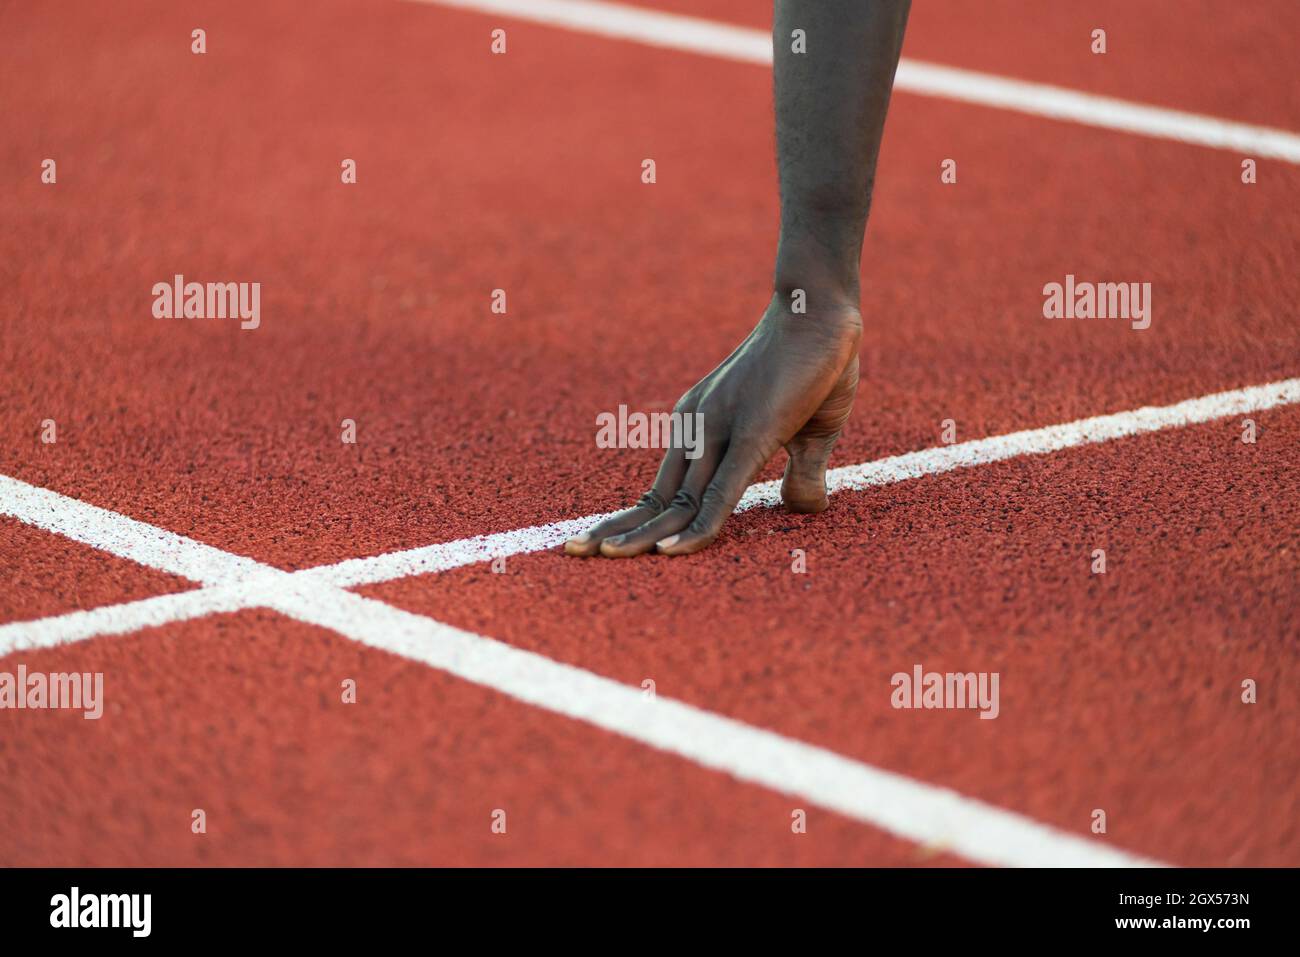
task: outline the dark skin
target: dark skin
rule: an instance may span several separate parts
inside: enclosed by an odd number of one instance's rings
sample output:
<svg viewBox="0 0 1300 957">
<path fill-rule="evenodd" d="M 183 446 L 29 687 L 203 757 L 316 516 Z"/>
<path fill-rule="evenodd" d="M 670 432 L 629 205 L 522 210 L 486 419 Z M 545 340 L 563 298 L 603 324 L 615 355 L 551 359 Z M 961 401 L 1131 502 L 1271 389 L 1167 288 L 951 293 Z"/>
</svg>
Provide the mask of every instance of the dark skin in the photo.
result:
<svg viewBox="0 0 1300 957">
<path fill-rule="evenodd" d="M 710 545 L 759 471 L 782 446 L 789 453 L 780 493 L 788 510 L 815 514 L 829 505 L 824 478 L 830 454 L 850 415 L 859 379 L 858 349 L 862 331 L 859 281 L 861 252 L 883 127 L 910 4 L 909 0 L 777 0 L 774 21 L 775 106 L 781 218 L 773 296 L 754 330 L 726 359 L 680 399 L 674 411 L 703 414 L 703 453 L 689 460 L 680 446 L 665 453 L 652 488 L 637 504 L 565 543 L 566 553 L 581 556 L 629 557 L 653 551 L 669 555 L 689 554 Z M 806 34 L 806 53 L 792 52 L 792 31 Z M 795 312 L 801 289 L 805 312 Z"/>
</svg>

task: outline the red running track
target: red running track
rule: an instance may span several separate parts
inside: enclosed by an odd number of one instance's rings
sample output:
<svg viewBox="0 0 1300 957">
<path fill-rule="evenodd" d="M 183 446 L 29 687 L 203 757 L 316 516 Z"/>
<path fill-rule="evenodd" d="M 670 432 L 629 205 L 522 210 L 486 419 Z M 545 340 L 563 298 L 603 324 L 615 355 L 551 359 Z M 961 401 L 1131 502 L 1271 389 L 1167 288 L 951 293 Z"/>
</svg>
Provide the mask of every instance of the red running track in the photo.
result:
<svg viewBox="0 0 1300 957">
<path fill-rule="evenodd" d="M 3 313 L 0 472 L 280 567 L 296 568 L 599 512 L 640 492 L 655 456 L 594 448 L 596 412 L 667 405 L 740 339 L 766 301 L 776 220 L 768 75 L 761 68 L 512 22 L 507 57 L 487 54 L 491 17 L 416 3 L 340 1 L 316 4 L 91 4 L 6 8 L 0 46 Z M 1293 407 L 1258 414 L 1259 442 L 1244 446 L 1231 420 L 838 496 L 823 517 L 746 512 L 709 551 L 683 561 L 577 562 L 549 553 L 361 590 L 402 606 L 667 695 L 1088 835 L 1091 809 L 1108 809 L 1108 843 L 1177 864 L 1298 864 L 1296 692 L 1300 529 L 1295 507 L 1300 414 Z M 2 659 L 0 668 L 103 670 L 116 688 L 104 721 L 40 712 L 0 712 L 1 864 L 898 864 L 951 859 L 826 812 L 814 812 L 807 835 L 790 834 L 791 800 L 267 612 L 244 612 Z M 864 264 L 864 387 L 837 465 L 937 445 L 941 420 L 956 419 L 962 440 L 1296 376 L 1300 169 L 1273 161 L 1245 188 L 1237 155 L 899 93 L 891 110 Z M 1107 70 L 1066 44 L 1077 24 L 1063 13 L 973 19 L 956 4 L 917 5 L 905 55 L 1294 129 L 1300 117 L 1276 28 L 1244 50 L 1261 13 L 1215 3 L 1193 18 L 1164 3 L 1109 10 Z M 6 520 L 0 526 L 6 622 L 183 589 L 188 583 Z M 1067 274 L 1154 282 L 1153 328 L 1042 320 L 1041 286 Z M 263 327 L 152 320 L 150 288 L 174 275 L 262 282 Z M 891 710 L 888 677 L 912 667 L 1002 673 L 1002 715 Z M 733 2 L 691 11 L 764 27 Z M 488 833 L 489 813 L 510 809 L 509 840 Z M 358 705 L 335 704 L 341 678 L 358 679 Z M 959 158 L 959 186 L 939 184 L 939 160 Z M 202 841 L 188 832 L 195 806 L 214 822 Z M 357 159 L 359 183 L 339 185 L 341 158 Z M 58 185 L 40 184 L 42 158 L 58 158 Z M 488 292 L 508 289 L 509 314 L 491 314 Z M 1107 576 L 1088 573 L 1094 547 L 1108 549 Z M 808 552 L 809 575 L 790 574 L 790 549 Z M 188 52 L 194 26 L 208 30 L 209 53 Z M 639 184 L 643 157 L 657 159 L 659 183 Z M 1259 682 L 1259 704 L 1239 703 L 1244 677 Z M 339 443 L 340 419 L 357 421 L 358 444 Z M 41 444 L 40 422 L 53 418 L 60 440 Z"/>
</svg>

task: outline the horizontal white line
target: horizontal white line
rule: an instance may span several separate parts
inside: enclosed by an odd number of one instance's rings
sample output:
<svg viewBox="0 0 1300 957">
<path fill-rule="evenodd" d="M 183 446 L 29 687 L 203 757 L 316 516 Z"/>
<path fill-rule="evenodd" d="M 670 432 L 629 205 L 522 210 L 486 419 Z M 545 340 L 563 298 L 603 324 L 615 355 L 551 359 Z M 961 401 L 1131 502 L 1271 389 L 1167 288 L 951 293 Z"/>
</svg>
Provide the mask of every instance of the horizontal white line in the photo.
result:
<svg viewBox="0 0 1300 957">
<path fill-rule="evenodd" d="M 1022 456 L 1045 454 L 1071 447 L 1102 442 L 1159 430 L 1181 427 L 1300 402 L 1300 377 L 1223 392 L 1160 407 L 1149 407 L 923 450 L 831 470 L 826 475 L 829 493 L 871 487 Z M 600 514 L 323 565 L 292 573 L 280 572 L 248 559 L 238 559 L 240 575 L 249 575 L 254 583 L 264 575 L 343 587 L 353 587 L 445 571 L 462 566 L 551 548 L 611 514 Z M 142 628 L 164 623 L 158 609 L 173 607 L 178 620 L 203 614 L 204 590 L 104 607 L 95 613 L 78 612 L 0 626 L 0 656 L 23 641 L 60 642 L 131 630 L 133 620 Z M 0 513 L 31 514 L 32 508 L 15 508 L 15 501 L 31 500 L 31 492 L 58 495 L 0 476 Z M 736 510 L 780 505 L 779 481 L 751 485 Z M 183 566 L 154 553 L 140 556 L 126 555 L 153 567 L 182 574 L 181 566 L 213 576 L 213 567 L 193 569 L 196 559 Z M 209 548 L 173 535 L 180 540 L 176 552 Z"/>
<path fill-rule="evenodd" d="M 623 4 L 582 0 L 413 0 L 422 3 L 488 13 L 626 41 L 756 64 L 771 64 L 773 58 L 771 33 L 717 21 Z"/>
<path fill-rule="evenodd" d="M 896 89 L 1148 137 L 1237 152 L 1252 158 L 1272 158 L 1300 164 L 1300 135 L 1288 131 L 1086 93 L 1056 86 L 1013 79 L 904 58 L 898 67 Z"/>
<path fill-rule="evenodd" d="M 1161 407 L 1148 407 L 928 449 L 828 471 L 827 486 L 830 493 L 897 482 L 1022 456 L 1045 454 L 1072 447 L 1206 422 L 1220 418 L 1300 402 L 1300 377 L 1267 384 L 1218 393 Z M 309 579 L 347 587 L 377 583 L 550 548 L 608 516 L 608 513 L 433 545 L 317 567 L 296 573 Z M 753 484 L 742 497 L 737 510 L 780 505 L 780 481 Z"/>
<path fill-rule="evenodd" d="M 1300 377 L 1228 391 L 1158 407 L 1149 406 L 1129 411 L 1092 417 L 1063 424 L 1007 434 L 888 458 L 863 465 L 838 468 L 828 472 L 828 484 L 833 490 L 858 489 L 1029 455 L 1042 455 L 1077 446 L 1099 443 L 1174 428 L 1179 428 L 1300 402 Z"/>
<path fill-rule="evenodd" d="M 335 564 L 318 566 L 295 573 L 297 577 L 341 587 L 349 587 L 444 571 L 497 558 L 539 551 L 558 545 L 613 513 L 606 513 L 537 526 L 393 552 L 367 558 L 348 560 Z"/>
<path fill-rule="evenodd" d="M 1066 88 L 902 58 L 895 79 L 896 90 L 937 97 L 1139 135 L 1240 152 L 1254 158 L 1267 157 L 1300 164 L 1300 135 L 1282 130 L 1080 92 Z M 493 14 L 648 45 L 756 64 L 772 63 L 772 38 L 768 32 L 710 20 L 596 0 L 414 0 L 418 2 Z"/>
<path fill-rule="evenodd" d="M 234 612 L 248 607 L 252 591 L 246 583 L 232 585 L 215 585 L 177 593 L 68 613 L 37 620 L 0 625 L 0 657 L 17 652 L 47 648 L 106 635 L 117 635 L 202 617 L 210 614 Z"/>
</svg>

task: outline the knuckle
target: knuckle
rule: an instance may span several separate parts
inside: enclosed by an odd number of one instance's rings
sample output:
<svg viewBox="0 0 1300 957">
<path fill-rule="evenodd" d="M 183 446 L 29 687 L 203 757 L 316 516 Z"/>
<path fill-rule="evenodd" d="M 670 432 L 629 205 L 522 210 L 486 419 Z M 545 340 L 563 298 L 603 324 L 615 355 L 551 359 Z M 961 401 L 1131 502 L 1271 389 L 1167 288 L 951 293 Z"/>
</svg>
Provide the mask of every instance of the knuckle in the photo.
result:
<svg viewBox="0 0 1300 957">
<path fill-rule="evenodd" d="M 692 491 L 685 488 L 680 488 L 674 497 L 671 504 L 671 508 L 693 514 L 697 513 L 700 508 L 701 502 L 700 498 Z"/>
<path fill-rule="evenodd" d="M 657 514 L 663 511 L 668 507 L 668 503 L 658 491 L 652 488 L 641 496 L 634 509 L 645 509 Z"/>
<path fill-rule="evenodd" d="M 706 490 L 703 497 L 700 510 L 701 516 L 725 509 L 726 503 L 726 495 L 718 484 L 711 484 Z"/>
<path fill-rule="evenodd" d="M 743 426 L 732 431 L 730 443 L 730 447 L 741 452 L 745 460 L 750 461 L 760 458 L 767 459 L 780 443 L 774 441 L 770 433 L 764 430 L 750 426 Z"/>
<path fill-rule="evenodd" d="M 709 521 L 701 515 L 696 518 L 686 530 L 686 534 L 700 540 L 704 545 L 712 542 L 717 536 L 719 523 Z"/>
</svg>

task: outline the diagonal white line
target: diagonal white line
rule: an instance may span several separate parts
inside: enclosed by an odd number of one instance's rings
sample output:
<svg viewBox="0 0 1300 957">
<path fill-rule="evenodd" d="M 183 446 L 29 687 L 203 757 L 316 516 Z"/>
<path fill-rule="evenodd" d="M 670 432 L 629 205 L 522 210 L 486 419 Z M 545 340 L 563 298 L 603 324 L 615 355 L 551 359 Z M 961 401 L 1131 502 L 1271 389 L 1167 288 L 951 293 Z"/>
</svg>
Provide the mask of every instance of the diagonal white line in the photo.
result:
<svg viewBox="0 0 1300 957">
<path fill-rule="evenodd" d="M 924 845 L 943 848 L 969 860 L 991 865 L 1098 867 L 1160 866 L 1159 862 L 1131 855 L 1099 842 L 1078 837 L 947 789 L 923 783 L 669 698 L 648 699 L 638 688 L 345 591 L 316 587 L 277 593 L 270 604 L 285 614 L 491 688 L 532 705 L 599 727 L 745 781 L 802 799 Z"/>
<path fill-rule="evenodd" d="M 215 557 L 226 553 L 96 507 L 6 477 L 0 484 L 0 502 L 6 511 L 26 520 L 39 516 L 43 528 L 73 532 L 76 540 L 170 571 L 186 568 L 230 583 L 150 601 L 154 610 L 170 601 L 189 614 L 196 606 L 186 603 L 206 596 L 209 611 L 264 607 L 438 669 L 528 703 L 680 756 L 743 781 L 766 786 L 922 844 L 942 848 L 979 863 L 1014 866 L 1161 866 L 1158 862 L 1083 839 L 948 790 L 919 782 L 671 699 L 646 700 L 639 690 L 584 670 L 295 574 L 283 573 L 232 555 L 228 564 Z M 52 644 L 50 633 L 36 633 L 24 647 Z M 82 620 L 112 611 L 82 612 Z"/>
<path fill-rule="evenodd" d="M 1028 455 L 1045 454 L 1073 447 L 1207 422 L 1212 420 L 1300 402 L 1300 377 L 1223 392 L 1159 407 L 1147 407 L 909 453 L 862 464 L 831 469 L 827 475 L 828 492 L 833 493 L 892 483 Z M 377 583 L 550 548 L 608 515 L 601 514 L 513 531 L 437 544 L 313 568 L 295 573 L 313 580 L 346 587 Z M 740 501 L 737 511 L 780 505 L 780 482 L 772 481 L 751 485 Z"/>
<path fill-rule="evenodd" d="M 1300 135 L 1282 130 L 1080 92 L 1070 89 L 903 58 L 898 66 L 894 89 L 1139 135 L 1300 163 Z M 755 64 L 772 63 L 772 38 L 769 32 L 699 18 L 597 0 L 414 0 L 418 2 L 493 14 L 648 45 Z"/>
<path fill-rule="evenodd" d="M 914 452 L 828 471 L 829 493 L 866 488 L 1027 455 L 1046 454 L 1075 446 L 1102 442 L 1158 430 L 1181 427 L 1300 402 L 1300 377 L 1210 395 L 1160 407 L 1148 407 Z M 277 575 L 342 587 L 352 587 L 447 570 L 496 558 L 530 553 L 557 546 L 569 536 L 608 516 L 601 514 L 344 561 L 291 573 L 280 572 L 247 559 L 238 559 L 240 575 Z M 114 634 L 204 615 L 205 602 L 227 600 L 224 595 L 209 597 L 204 590 L 178 594 L 0 626 L 0 656 L 15 648 L 80 640 L 100 634 Z M 198 580 L 225 580 L 205 558 L 218 550 L 163 532 L 173 544 L 171 551 L 140 550 L 124 555 L 141 563 Z M 28 506 L 34 493 L 61 498 L 54 493 L 0 476 L 0 510 L 48 528 L 32 518 L 41 512 Z M 779 481 L 751 485 L 737 510 L 779 505 Z M 116 514 L 79 503 L 78 514 L 99 518 Z M 151 526 L 142 526 L 136 537 L 152 542 Z M 184 565 L 161 560 L 164 555 L 186 555 Z"/>
<path fill-rule="evenodd" d="M 1075 837 L 1015 814 L 671 699 L 658 698 L 649 707 L 637 688 L 343 590 L 340 586 L 382 581 L 550 547 L 600 515 L 288 573 L 14 479 L 0 476 L 0 512 L 137 562 L 211 584 L 205 589 L 0 627 L 0 654 L 246 608 L 265 607 L 440 669 L 529 703 L 687 758 L 703 766 L 795 796 L 907 838 L 942 847 L 983 864 L 1141 866 L 1157 863 Z M 1026 455 L 1038 454 L 1300 402 L 1300 378 L 1214 394 L 1164 407 L 1149 407 L 898 456 L 829 472 L 829 490 L 858 489 Z M 762 483 L 747 490 L 742 508 L 775 504 L 777 483 Z"/>
<path fill-rule="evenodd" d="M 230 585 L 218 585 L 58 615 L 36 620 L 0 625 L 0 658 L 13 653 L 48 648 L 101 636 L 125 634 L 140 630 L 203 617 L 213 614 L 234 612 L 250 607 L 251 588 L 245 583 Z"/>
<path fill-rule="evenodd" d="M 303 570 L 295 574 L 312 581 L 344 587 L 372 584 L 395 579 L 445 571 L 498 558 L 539 551 L 560 545 L 567 539 L 585 530 L 613 513 L 605 513 L 564 521 L 393 552 L 367 558 L 353 559 Z"/>
<path fill-rule="evenodd" d="M 240 557 L 162 529 L 0 474 L 0 513 L 8 514 L 26 523 L 129 559 L 143 565 L 206 584 L 221 584 L 256 578 L 266 573 L 283 574 L 250 558 Z"/>
</svg>

